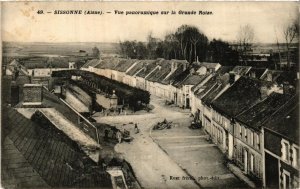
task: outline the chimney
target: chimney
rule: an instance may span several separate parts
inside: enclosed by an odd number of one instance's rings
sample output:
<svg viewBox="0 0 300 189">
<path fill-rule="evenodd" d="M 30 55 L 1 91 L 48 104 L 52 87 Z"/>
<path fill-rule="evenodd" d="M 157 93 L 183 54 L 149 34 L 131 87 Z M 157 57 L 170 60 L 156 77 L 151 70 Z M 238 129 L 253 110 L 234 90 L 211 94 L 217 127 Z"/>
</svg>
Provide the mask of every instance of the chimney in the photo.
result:
<svg viewBox="0 0 300 189">
<path fill-rule="evenodd" d="M 253 72 L 251 72 L 251 76 L 252 78 L 256 78 L 256 74 L 253 70 Z"/>
<path fill-rule="evenodd" d="M 230 71 L 229 74 L 229 84 L 232 85 L 235 81 L 235 76 L 234 72 Z"/>
<path fill-rule="evenodd" d="M 176 62 L 172 62 L 171 67 L 171 72 L 174 72 L 178 67 L 178 63 Z"/>
<path fill-rule="evenodd" d="M 260 98 L 262 99 L 265 99 L 268 95 L 268 90 L 267 86 L 261 86 L 260 89 L 260 96 L 261 94 Z"/>
<path fill-rule="evenodd" d="M 188 63 L 186 62 L 184 62 L 183 65 L 183 70 L 184 72 L 187 68 Z"/>
<path fill-rule="evenodd" d="M 267 74 L 267 81 L 272 81 L 272 74 L 273 73 L 269 72 Z"/>
<path fill-rule="evenodd" d="M 40 84 L 24 84 L 23 89 L 23 105 L 41 105 L 42 103 L 43 96 L 42 93 L 42 85 Z"/>
<path fill-rule="evenodd" d="M 191 74 L 195 74 L 195 69 L 193 68 L 190 69 L 190 74 L 193 75 Z"/>
<path fill-rule="evenodd" d="M 289 82 L 285 81 L 284 83 L 283 81 L 283 94 L 286 95 L 292 95 L 293 93 L 293 87 L 290 86 Z"/>
</svg>

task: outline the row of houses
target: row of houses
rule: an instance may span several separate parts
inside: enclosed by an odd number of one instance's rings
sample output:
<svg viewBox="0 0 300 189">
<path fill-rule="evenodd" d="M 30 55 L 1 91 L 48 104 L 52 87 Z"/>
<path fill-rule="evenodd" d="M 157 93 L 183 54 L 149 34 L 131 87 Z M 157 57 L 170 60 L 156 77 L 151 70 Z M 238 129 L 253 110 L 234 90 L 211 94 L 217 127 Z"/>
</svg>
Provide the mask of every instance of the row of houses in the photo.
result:
<svg viewBox="0 0 300 189">
<path fill-rule="evenodd" d="M 201 63 L 197 62 L 190 64 L 184 60 L 166 60 L 162 59 L 150 60 L 139 60 L 114 58 L 101 60 L 95 59 L 86 63 L 81 69 L 92 72 L 147 91 L 151 94 L 165 99 L 183 108 L 190 108 L 196 122 L 201 124 L 212 140 L 228 158 L 259 186 L 287 188 L 292 187 L 299 187 L 299 143 L 298 139 L 299 125 L 299 102 L 298 98 L 299 74 L 292 72 L 284 72 L 246 66 L 222 66 L 217 63 Z"/>
</svg>

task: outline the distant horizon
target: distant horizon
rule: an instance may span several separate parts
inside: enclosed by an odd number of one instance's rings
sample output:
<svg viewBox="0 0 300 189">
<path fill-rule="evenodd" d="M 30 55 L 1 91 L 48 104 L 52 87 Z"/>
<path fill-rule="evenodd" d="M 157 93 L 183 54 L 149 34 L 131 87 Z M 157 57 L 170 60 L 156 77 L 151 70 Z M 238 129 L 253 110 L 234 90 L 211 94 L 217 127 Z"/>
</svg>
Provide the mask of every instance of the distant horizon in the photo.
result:
<svg viewBox="0 0 300 189">
<path fill-rule="evenodd" d="M 115 44 L 119 44 L 119 42 L 89 42 L 91 41 L 83 42 L 72 42 L 68 41 L 64 42 L 49 42 L 35 41 L 31 42 L 17 41 L 1 41 L 4 43 L 46 43 L 50 44 L 63 43 L 100 43 Z M 251 43 L 254 44 L 277 44 L 277 42 L 253 42 L 255 43 Z M 222 40 L 224 42 L 228 42 L 230 44 L 235 44 L 232 42 L 227 41 L 220 39 L 215 39 L 218 40 Z M 281 45 L 285 44 L 285 42 L 279 42 L 280 46 Z M 294 42 L 291 44 L 299 44 L 299 42 Z M 147 41 L 146 41 L 142 41 L 140 42 L 147 43 Z M 209 42 L 211 41 L 210 39 Z"/>
</svg>

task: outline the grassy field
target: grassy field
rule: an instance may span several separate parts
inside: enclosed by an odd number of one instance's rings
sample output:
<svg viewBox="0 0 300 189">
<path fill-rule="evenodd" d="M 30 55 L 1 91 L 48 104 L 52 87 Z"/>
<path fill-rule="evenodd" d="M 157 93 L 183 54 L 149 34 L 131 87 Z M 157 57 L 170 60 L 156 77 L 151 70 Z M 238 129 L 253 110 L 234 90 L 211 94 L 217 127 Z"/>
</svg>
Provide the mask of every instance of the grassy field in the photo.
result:
<svg viewBox="0 0 300 189">
<path fill-rule="evenodd" d="M 44 60 L 39 63 L 46 62 L 48 58 L 57 59 L 66 59 L 66 61 L 75 61 L 79 60 L 88 59 L 92 54 L 92 48 L 97 47 L 100 51 L 102 57 L 113 56 L 117 56 L 118 50 L 118 43 L 43 43 L 39 42 L 35 43 L 6 42 L 3 42 L 3 50 L 2 48 L 3 56 L 3 64 L 5 64 L 16 58 L 20 60 L 36 59 L 40 59 Z"/>
<path fill-rule="evenodd" d="M 39 43 L 41 42 L 33 43 L 28 43 L 4 42 L 3 45 L 3 55 L 6 56 L 37 56 L 35 55 L 42 56 L 54 57 L 61 56 L 70 56 L 79 55 L 92 54 L 92 49 L 93 47 L 97 47 L 102 53 L 107 54 L 116 54 L 118 50 L 118 44 L 116 43 Z"/>
</svg>

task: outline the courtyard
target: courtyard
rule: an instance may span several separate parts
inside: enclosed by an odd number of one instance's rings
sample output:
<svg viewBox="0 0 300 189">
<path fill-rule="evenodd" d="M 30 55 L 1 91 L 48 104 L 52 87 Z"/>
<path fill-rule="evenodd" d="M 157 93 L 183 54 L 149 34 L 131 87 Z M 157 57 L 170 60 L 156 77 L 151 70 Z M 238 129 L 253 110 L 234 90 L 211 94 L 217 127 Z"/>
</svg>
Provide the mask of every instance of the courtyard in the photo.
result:
<svg viewBox="0 0 300 189">
<path fill-rule="evenodd" d="M 165 101 L 159 98 L 151 96 L 151 104 L 155 107 L 151 112 L 139 115 L 114 116 L 98 117 L 94 117 L 97 122 L 109 124 L 118 128 L 128 130 L 134 138 L 130 143 L 124 142 L 116 145 L 115 150 L 122 154 L 123 158 L 130 163 L 142 188 L 190 188 L 213 187 L 246 187 L 248 186 L 232 174 L 224 163 L 224 156 L 215 145 L 206 140 L 207 136 L 202 129 L 192 130 L 188 128 L 192 119 L 189 112 L 178 108 L 169 107 L 164 104 Z M 172 121 L 173 125 L 171 129 L 157 130 L 152 130 L 153 126 L 158 122 L 162 122 L 165 118 L 168 121 Z M 140 130 L 139 134 L 134 134 L 134 125 L 136 122 Z"/>
</svg>

